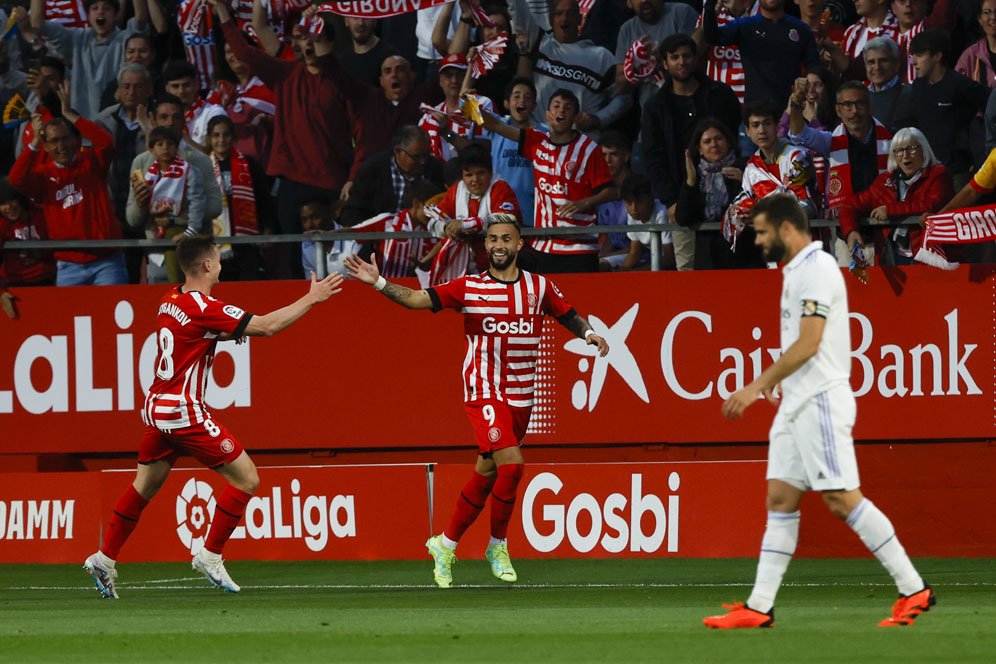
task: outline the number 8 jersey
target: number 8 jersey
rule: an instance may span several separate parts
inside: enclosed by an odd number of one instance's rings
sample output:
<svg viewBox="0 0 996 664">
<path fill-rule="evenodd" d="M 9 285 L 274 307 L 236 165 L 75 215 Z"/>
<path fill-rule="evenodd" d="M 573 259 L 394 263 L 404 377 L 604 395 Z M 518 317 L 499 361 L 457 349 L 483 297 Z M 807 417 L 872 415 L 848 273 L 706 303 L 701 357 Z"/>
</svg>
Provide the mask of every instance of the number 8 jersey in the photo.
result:
<svg viewBox="0 0 996 664">
<path fill-rule="evenodd" d="M 143 414 L 144 422 L 161 430 L 173 430 L 200 424 L 210 417 L 205 406 L 204 397 L 219 335 L 224 333 L 236 338 L 242 336 L 252 316 L 241 309 L 195 291 L 185 292 L 182 286 L 177 286 L 165 295 L 158 308 L 157 353 L 154 379 L 146 399 Z"/>
</svg>

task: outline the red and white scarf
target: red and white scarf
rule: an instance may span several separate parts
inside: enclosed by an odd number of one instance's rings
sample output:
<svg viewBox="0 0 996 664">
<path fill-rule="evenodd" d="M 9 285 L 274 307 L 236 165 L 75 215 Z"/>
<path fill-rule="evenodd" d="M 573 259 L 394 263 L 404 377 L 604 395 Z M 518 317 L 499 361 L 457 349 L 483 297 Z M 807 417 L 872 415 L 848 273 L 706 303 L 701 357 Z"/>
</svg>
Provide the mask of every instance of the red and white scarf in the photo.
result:
<svg viewBox="0 0 996 664">
<path fill-rule="evenodd" d="M 429 284 L 438 285 L 467 274 L 476 253 L 473 241 L 457 241 L 447 237 L 444 241 L 431 266 Z M 458 182 L 455 200 L 455 218 L 463 223 L 463 232 L 469 236 L 482 231 L 484 227 L 483 220 L 491 214 L 491 193 L 495 184 L 501 178 L 494 176 L 488 188 L 478 200 L 477 210 L 472 216 L 470 212 L 471 194 L 462 180 Z M 477 265 L 477 270 L 482 270 L 486 266 Z M 430 224 L 430 230 L 434 230 L 434 224 Z M 427 207 L 427 214 L 432 214 Z"/>
<path fill-rule="evenodd" d="M 168 211 L 175 216 L 179 215 L 182 207 L 185 190 L 189 164 L 177 154 L 165 170 L 161 170 L 157 161 L 153 161 L 146 174 L 144 179 L 152 188 L 152 195 L 150 203 L 150 210 L 153 214 Z"/>
<path fill-rule="evenodd" d="M 940 245 L 947 244 L 965 244 L 996 241 L 996 206 L 989 205 L 954 210 L 942 213 L 923 216 L 926 227 L 922 240 L 922 247 L 916 255 L 915 260 L 944 269 L 955 269 L 959 265 L 948 261 Z"/>
<path fill-rule="evenodd" d="M 628 49 L 624 58 L 624 77 L 630 84 L 639 85 L 651 79 L 660 84 L 664 79 L 664 73 L 658 69 L 658 63 L 654 53 L 657 47 L 653 42 L 646 42 L 642 40 L 636 40 Z"/>
<path fill-rule="evenodd" d="M 206 105 L 205 100 L 199 97 L 197 97 L 194 103 L 185 111 L 184 116 L 185 120 L 188 125 L 196 119 L 199 113 Z"/>
<path fill-rule="evenodd" d="M 828 207 L 834 209 L 853 196 L 851 184 L 851 171 L 848 159 L 848 135 L 845 126 L 841 124 L 833 130 L 830 146 L 828 179 L 826 195 Z M 877 166 L 879 174 L 886 172 L 892 135 L 886 127 L 875 119 L 874 130 L 874 135 L 877 157 Z"/>
<path fill-rule="evenodd" d="M 371 2 L 367 0 L 357 0 L 355 1 L 343 1 L 328 5 L 328 11 L 344 17 L 369 18 L 382 18 L 410 13 L 450 3 L 455 0 L 393 0 L 389 3 L 385 2 Z M 321 11 L 326 11 L 323 4 Z"/>
<path fill-rule="evenodd" d="M 472 52 L 468 59 L 468 66 L 470 70 L 470 75 L 475 79 L 483 77 L 486 73 L 492 70 L 499 61 L 506 49 L 507 43 L 507 35 L 503 32 L 496 37 L 484 43 Z"/>
<path fill-rule="evenodd" d="M 242 235 L 259 235 L 257 210 L 251 173 L 247 158 L 240 152 L 233 150 L 230 156 L 231 172 L 231 208 L 228 204 L 227 196 L 222 195 L 222 213 L 215 222 L 216 235 L 221 236 Z M 224 182 L 217 156 L 211 156 L 215 178 L 220 189 L 225 193 Z M 216 232 L 220 228 L 221 232 Z"/>
<path fill-rule="evenodd" d="M 214 88 L 206 99 L 206 103 L 219 105 L 226 109 L 230 109 L 235 113 L 241 113 L 246 105 L 251 109 L 271 116 L 275 114 L 275 95 L 259 78 L 254 76 L 244 86 L 221 80 L 216 82 Z"/>
</svg>

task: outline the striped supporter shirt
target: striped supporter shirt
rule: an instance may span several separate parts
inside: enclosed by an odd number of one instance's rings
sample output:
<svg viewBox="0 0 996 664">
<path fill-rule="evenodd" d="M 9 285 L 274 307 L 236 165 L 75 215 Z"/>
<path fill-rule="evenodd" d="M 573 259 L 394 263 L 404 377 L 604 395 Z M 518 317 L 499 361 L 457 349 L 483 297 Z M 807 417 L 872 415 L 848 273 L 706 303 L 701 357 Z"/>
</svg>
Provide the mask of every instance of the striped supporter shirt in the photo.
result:
<svg viewBox="0 0 996 664">
<path fill-rule="evenodd" d="M 530 408 L 533 404 L 534 385 L 544 314 L 565 322 L 575 315 L 574 310 L 554 284 L 544 276 L 533 274 L 519 269 L 519 278 L 511 282 L 500 281 L 487 272 L 477 275 L 468 275 L 428 289 L 434 312 L 444 308 L 459 309 L 464 315 L 464 328 L 467 341 L 467 350 L 462 369 L 465 402 L 488 400 L 502 401 L 513 407 Z"/>
<path fill-rule="evenodd" d="M 535 227 L 540 228 L 555 228 L 597 225 L 597 209 L 575 213 L 567 217 L 560 215 L 559 208 L 569 201 L 576 201 L 592 196 L 599 190 L 611 184 L 611 178 L 603 155 L 597 143 L 589 137 L 580 133 L 570 142 L 563 144 L 552 143 L 548 134 L 532 129 L 524 129 L 521 134 L 519 148 L 520 154 L 533 162 L 535 194 Z M 538 251 L 553 254 L 582 254 L 597 253 L 599 249 L 598 236 L 572 236 L 536 237 L 532 246 Z"/>
<path fill-rule="evenodd" d="M 180 429 L 200 424 L 210 417 L 204 401 L 209 374 L 213 363 L 218 336 L 224 333 L 238 338 L 244 332 L 252 316 L 241 309 L 195 291 L 186 292 L 180 285 L 169 291 L 161 301 L 158 311 L 157 351 L 155 376 L 144 405 L 143 420 L 148 424 L 162 430 Z"/>
</svg>

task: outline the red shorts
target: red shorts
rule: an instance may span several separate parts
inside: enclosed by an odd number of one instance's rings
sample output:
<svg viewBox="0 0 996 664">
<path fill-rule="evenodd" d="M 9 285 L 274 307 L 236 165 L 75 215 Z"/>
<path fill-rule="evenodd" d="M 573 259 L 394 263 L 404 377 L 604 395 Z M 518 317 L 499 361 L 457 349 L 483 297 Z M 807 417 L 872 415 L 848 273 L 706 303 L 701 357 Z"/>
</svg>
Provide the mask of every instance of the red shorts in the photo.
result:
<svg viewBox="0 0 996 664">
<path fill-rule="evenodd" d="M 188 427 L 166 431 L 147 425 L 139 447 L 138 463 L 147 464 L 166 459 L 171 463 L 182 454 L 192 456 L 207 467 L 212 468 L 234 461 L 242 454 L 244 448 L 225 426 L 208 419 L 203 423 Z"/>
<path fill-rule="evenodd" d="M 466 413 L 475 431 L 475 436 L 480 456 L 490 457 L 493 452 L 501 449 L 518 446 L 524 437 L 530 418 L 531 408 L 512 407 L 503 402 L 494 400 L 482 400 L 464 404 Z"/>
</svg>

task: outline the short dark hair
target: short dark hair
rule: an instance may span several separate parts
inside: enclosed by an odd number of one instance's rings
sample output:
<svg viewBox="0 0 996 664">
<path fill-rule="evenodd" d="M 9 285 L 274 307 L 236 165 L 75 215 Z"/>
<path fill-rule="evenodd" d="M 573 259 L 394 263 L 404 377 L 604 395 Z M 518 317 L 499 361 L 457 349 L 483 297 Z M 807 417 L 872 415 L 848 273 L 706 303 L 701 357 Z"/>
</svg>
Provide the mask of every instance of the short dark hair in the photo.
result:
<svg viewBox="0 0 996 664">
<path fill-rule="evenodd" d="M 481 146 L 477 144 L 471 144 L 459 152 L 459 162 L 461 170 L 466 170 L 473 167 L 479 167 L 484 168 L 489 171 L 493 171 L 493 166 L 490 152 L 486 150 Z"/>
<path fill-rule="evenodd" d="M 749 121 L 752 116 L 772 119 L 778 124 L 783 111 L 771 99 L 762 99 L 745 104 L 742 118 L 745 125 L 749 125 Z"/>
<path fill-rule="evenodd" d="M 446 188 L 441 184 L 423 176 L 423 178 L 410 184 L 406 187 L 403 203 L 403 208 L 410 208 L 416 200 L 423 202 L 423 203 L 440 194 L 445 192 Z"/>
<path fill-rule="evenodd" d="M 640 199 L 649 198 L 653 199 L 653 193 L 650 181 L 647 177 L 641 174 L 630 174 L 622 183 L 620 189 L 620 196 L 623 201 L 632 203 Z"/>
<path fill-rule="evenodd" d="M 415 125 L 404 125 L 395 129 L 391 135 L 391 146 L 392 150 L 398 149 L 405 145 L 409 145 L 416 140 L 428 140 L 422 129 Z"/>
<path fill-rule="evenodd" d="M 731 152 L 736 152 L 737 144 L 728 126 L 716 118 L 712 117 L 708 117 L 701 120 L 694 126 L 688 148 L 694 161 L 700 157 L 699 144 L 703 136 L 708 130 L 713 129 L 718 131 L 723 135 L 727 142 Z"/>
<path fill-rule="evenodd" d="M 598 144 L 600 147 L 619 148 L 628 151 L 632 151 L 632 140 L 622 131 L 613 129 L 602 132 L 599 137 Z"/>
<path fill-rule="evenodd" d="M 504 99 L 506 100 L 510 99 L 515 87 L 521 85 L 526 85 L 532 93 L 535 100 L 537 93 L 536 85 L 532 79 L 527 77 L 517 76 L 512 79 L 506 86 L 504 92 Z"/>
<path fill-rule="evenodd" d="M 66 71 L 66 64 L 61 60 L 51 56 L 44 56 L 29 63 L 27 67 L 28 71 L 35 70 L 39 70 L 43 67 L 48 67 L 54 69 L 58 72 L 60 80 L 61 81 L 65 79 Z"/>
<path fill-rule="evenodd" d="M 763 214 L 766 222 L 770 224 L 777 230 L 784 222 L 788 222 L 798 230 L 805 233 L 809 231 L 809 222 L 808 217 L 795 196 L 788 194 L 772 194 L 761 199 L 751 208 L 750 217 L 752 222 Z"/>
<path fill-rule="evenodd" d="M 839 98 L 840 94 L 848 90 L 853 90 L 861 92 L 866 98 L 870 97 L 870 93 L 867 87 L 864 83 L 857 81 L 848 81 L 843 83 L 837 88 L 835 100 Z"/>
<path fill-rule="evenodd" d="M 197 71 L 193 64 L 186 60 L 171 60 L 163 67 L 162 78 L 163 82 L 168 84 L 170 82 L 186 78 L 193 78 L 196 82 L 197 76 Z"/>
<path fill-rule="evenodd" d="M 908 49 L 910 53 L 915 55 L 927 53 L 932 55 L 938 53 L 942 54 L 942 62 L 946 62 L 950 56 L 951 48 L 951 41 L 947 32 L 939 29 L 927 29 L 914 36 L 910 42 Z"/>
<path fill-rule="evenodd" d="M 6 203 L 12 200 L 17 200 L 26 211 L 31 205 L 31 199 L 26 195 L 12 185 L 6 177 L 0 178 L 0 204 Z"/>
<path fill-rule="evenodd" d="M 207 134 L 210 135 L 218 124 L 225 124 L 233 135 L 235 134 L 235 126 L 231 118 L 226 115 L 218 115 L 213 117 L 208 121 L 207 128 Z"/>
<path fill-rule="evenodd" d="M 693 55 L 697 54 L 697 45 L 690 35 L 682 33 L 674 33 L 663 40 L 660 45 L 658 50 L 662 57 L 671 54 L 675 53 L 682 47 L 686 46 L 690 48 Z"/>
<path fill-rule="evenodd" d="M 134 40 L 139 39 L 144 40 L 150 48 L 150 49 L 154 50 L 154 46 L 150 34 L 137 32 L 133 34 L 126 39 L 124 43 L 124 50 L 126 51 L 130 42 Z"/>
<path fill-rule="evenodd" d="M 165 105 L 175 105 L 183 109 L 184 105 L 180 99 L 174 95 L 165 93 L 153 100 L 150 106 L 149 112 L 154 116 L 157 112 L 160 106 Z"/>
<path fill-rule="evenodd" d="M 119 0 L 86 0 L 86 9 L 88 13 L 91 7 L 98 2 L 102 1 L 112 6 L 115 11 L 115 13 L 119 13 L 121 10 L 121 6 Z"/>
<path fill-rule="evenodd" d="M 150 148 L 156 144 L 156 142 L 165 140 L 170 141 L 177 145 L 180 143 L 180 136 L 173 128 L 165 126 L 158 126 L 151 129 L 147 138 L 147 143 Z"/>
<path fill-rule="evenodd" d="M 298 211 L 305 206 L 315 206 L 323 208 L 328 211 L 331 211 L 331 202 L 327 196 L 310 196 L 298 203 L 297 207 Z"/>
<path fill-rule="evenodd" d="M 74 135 L 78 139 L 83 139 L 80 131 L 76 126 L 76 125 L 64 117 L 56 116 L 45 123 L 43 127 L 43 133 L 47 133 L 48 128 L 55 126 L 65 126 L 70 133 Z"/>
<path fill-rule="evenodd" d="M 561 98 L 573 104 L 577 114 L 581 112 L 581 108 L 579 100 L 575 93 L 566 88 L 558 88 L 549 99 L 547 108 L 549 109 L 555 99 Z"/>
<path fill-rule="evenodd" d="M 195 235 L 185 235 L 177 242 L 176 255 L 179 266 L 185 275 L 192 275 L 194 271 L 215 246 L 215 241 L 213 235 L 201 234 Z"/>
</svg>

